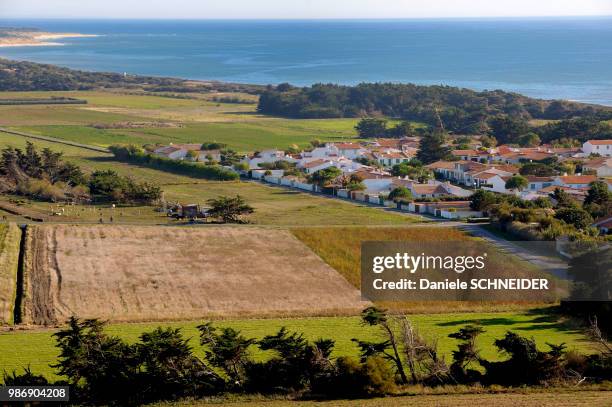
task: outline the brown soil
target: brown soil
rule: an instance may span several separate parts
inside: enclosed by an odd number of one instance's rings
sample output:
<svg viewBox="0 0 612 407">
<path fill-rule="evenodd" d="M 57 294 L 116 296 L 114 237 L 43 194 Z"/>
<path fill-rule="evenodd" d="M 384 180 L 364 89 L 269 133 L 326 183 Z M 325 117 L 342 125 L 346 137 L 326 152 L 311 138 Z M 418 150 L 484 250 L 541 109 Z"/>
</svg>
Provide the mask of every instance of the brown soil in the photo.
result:
<svg viewBox="0 0 612 407">
<path fill-rule="evenodd" d="M 210 316 L 325 315 L 355 312 L 364 306 L 358 291 L 289 232 L 284 230 L 244 227 L 215 227 L 193 228 L 169 227 L 49 226 L 30 226 L 27 243 L 26 268 L 26 292 L 24 322 L 36 324 L 56 324 L 73 315 L 123 321 L 194 319 Z"/>
</svg>

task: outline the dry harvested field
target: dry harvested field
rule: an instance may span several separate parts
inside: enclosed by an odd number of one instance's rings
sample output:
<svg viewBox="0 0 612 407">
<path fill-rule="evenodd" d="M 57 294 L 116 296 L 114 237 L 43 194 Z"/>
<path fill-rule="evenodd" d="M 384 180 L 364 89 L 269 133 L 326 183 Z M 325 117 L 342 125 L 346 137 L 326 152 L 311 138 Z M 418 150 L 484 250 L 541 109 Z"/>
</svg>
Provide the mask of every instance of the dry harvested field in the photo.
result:
<svg viewBox="0 0 612 407">
<path fill-rule="evenodd" d="M 56 324 L 73 315 L 121 321 L 196 319 L 210 316 L 325 315 L 355 312 L 364 306 L 358 291 L 289 232 L 283 230 L 248 227 L 208 227 L 204 228 L 93 226 L 29 226 L 27 233 L 25 264 L 25 295 L 23 310 L 23 322 L 34 324 Z"/>
<path fill-rule="evenodd" d="M 13 310 L 15 302 L 17 272 L 21 232 L 17 225 L 13 224 L 0 224 L 0 325 L 13 323 Z"/>
</svg>

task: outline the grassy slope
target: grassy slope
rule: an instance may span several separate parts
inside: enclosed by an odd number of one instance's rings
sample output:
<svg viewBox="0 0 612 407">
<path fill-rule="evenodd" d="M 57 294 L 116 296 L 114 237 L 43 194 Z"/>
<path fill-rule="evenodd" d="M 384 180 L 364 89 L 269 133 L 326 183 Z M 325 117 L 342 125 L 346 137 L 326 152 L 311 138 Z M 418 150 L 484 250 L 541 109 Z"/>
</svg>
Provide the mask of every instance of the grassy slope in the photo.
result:
<svg viewBox="0 0 612 407">
<path fill-rule="evenodd" d="M 456 348 L 456 342 L 446 336 L 468 323 L 481 323 L 487 331 L 481 336 L 479 344 L 482 348 L 482 356 L 489 358 L 499 357 L 492 345 L 493 340 L 500 337 L 508 330 L 513 330 L 523 335 L 534 338 L 540 346 L 546 348 L 545 342 L 556 343 L 567 342 L 569 349 L 591 350 L 591 346 L 582 333 L 542 311 L 511 313 L 488 313 L 413 315 L 409 316 L 417 325 L 422 334 L 431 338 L 439 338 L 439 348 L 450 360 L 450 352 Z M 377 336 L 375 328 L 361 326 L 359 317 L 334 317 L 328 318 L 249 320 L 218 321 L 218 326 L 229 326 L 242 330 L 246 336 L 260 338 L 268 334 L 272 334 L 282 326 L 303 332 L 307 338 L 313 340 L 321 337 L 334 339 L 336 343 L 334 356 L 347 355 L 356 356 L 358 351 L 351 339 L 356 338 L 374 340 Z M 52 336 L 52 331 L 17 331 L 0 333 L 0 349 L 16 349 L 16 352 L 0 352 L 0 370 L 12 370 L 30 364 L 34 372 L 50 375 L 53 371 L 48 365 L 53 361 L 57 353 Z M 136 341 L 142 332 L 154 329 L 159 323 L 112 324 L 107 331 L 130 341 Z M 199 355 L 204 355 L 198 344 L 197 322 L 162 323 L 162 325 L 182 328 L 186 337 L 192 338 L 191 343 L 196 349 Z M 263 358 L 264 354 L 259 353 L 253 348 L 256 357 Z"/>
<path fill-rule="evenodd" d="M 205 204 L 206 200 L 221 195 L 242 195 L 256 210 L 251 222 L 264 225 L 368 225 L 401 224 L 413 222 L 415 218 L 364 206 L 285 189 L 263 185 L 253 182 L 208 182 L 114 161 L 110 155 L 61 144 L 38 141 L 33 142 L 40 148 L 48 147 L 56 151 L 63 151 L 66 159 L 77 164 L 87 171 L 95 169 L 112 169 L 121 174 L 131 176 L 137 180 L 153 182 L 161 185 L 168 201 Z M 106 207 L 99 208 L 85 207 L 67 208 L 68 214 L 72 216 L 73 220 L 95 222 L 101 217 L 107 222 L 111 216 L 117 221 L 133 223 L 168 223 L 167 218 L 148 207 L 135 207 L 116 210 Z M 27 142 L 25 138 L 3 133 L 0 138 L 0 149 L 10 146 L 23 148 Z M 26 205 L 47 213 L 58 211 L 57 205 L 40 202 L 31 202 Z"/>
<path fill-rule="evenodd" d="M 21 231 L 16 224 L 0 224 L 0 325 L 13 323 L 13 311 L 15 300 L 17 271 Z"/>
</svg>

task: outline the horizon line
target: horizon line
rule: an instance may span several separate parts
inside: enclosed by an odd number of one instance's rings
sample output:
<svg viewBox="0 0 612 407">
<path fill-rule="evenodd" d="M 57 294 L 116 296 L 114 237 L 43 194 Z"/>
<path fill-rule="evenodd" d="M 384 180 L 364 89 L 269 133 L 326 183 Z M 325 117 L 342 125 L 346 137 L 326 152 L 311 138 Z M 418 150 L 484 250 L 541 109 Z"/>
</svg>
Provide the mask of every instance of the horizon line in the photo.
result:
<svg viewBox="0 0 612 407">
<path fill-rule="evenodd" d="M 173 17 L 169 18 L 163 17 L 95 17 L 91 16 L 71 17 L 44 17 L 40 16 L 34 17 L 16 16 L 0 17 L 0 21 L 5 20 L 105 20 L 160 21 L 396 21 L 419 20 L 482 20 L 527 19 L 531 20 L 536 19 L 571 19 L 612 18 L 612 14 L 598 15 L 549 15 L 507 16 L 442 16 L 436 17 L 432 16 L 420 17 L 376 17 L 372 18 L 364 17 L 270 17 L 263 18 L 219 17 Z"/>
</svg>

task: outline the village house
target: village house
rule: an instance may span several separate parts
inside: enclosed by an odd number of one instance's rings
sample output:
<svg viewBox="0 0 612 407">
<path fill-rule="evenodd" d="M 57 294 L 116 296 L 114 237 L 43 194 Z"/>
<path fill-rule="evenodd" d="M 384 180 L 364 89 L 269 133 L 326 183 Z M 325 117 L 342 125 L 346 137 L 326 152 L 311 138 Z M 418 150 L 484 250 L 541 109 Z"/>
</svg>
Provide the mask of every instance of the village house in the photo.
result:
<svg viewBox="0 0 612 407">
<path fill-rule="evenodd" d="M 250 169 L 256 169 L 260 168 L 260 164 L 267 163 L 275 163 L 281 161 L 286 161 L 292 163 L 297 161 L 293 156 L 286 155 L 284 151 L 276 150 L 266 150 L 259 152 L 252 156 L 247 156 L 240 162 L 246 163 Z"/>
<path fill-rule="evenodd" d="M 554 179 L 553 185 L 560 186 L 577 189 L 584 188 L 589 188 L 591 183 L 597 180 L 597 177 L 594 175 L 572 175 L 570 176 L 557 176 L 553 177 Z"/>
<path fill-rule="evenodd" d="M 465 160 L 452 162 L 440 161 L 425 166 L 437 174 L 438 178 L 448 180 L 455 183 L 477 188 L 483 185 L 489 185 L 492 178 L 496 175 L 503 177 L 512 176 L 518 172 L 518 168 L 514 166 L 505 164 L 485 164 L 473 161 Z"/>
<path fill-rule="evenodd" d="M 347 158 L 353 160 L 360 157 L 364 155 L 368 150 L 359 144 L 355 143 L 327 143 L 326 146 L 331 148 L 335 147 L 338 152 L 338 156 L 346 157 Z"/>
<path fill-rule="evenodd" d="M 409 161 L 413 158 L 403 152 L 397 151 L 390 151 L 388 152 L 373 152 L 372 154 L 375 160 L 380 163 L 384 167 L 391 167 L 398 164 L 410 162 Z"/>
<path fill-rule="evenodd" d="M 530 175 L 525 178 L 528 180 L 528 190 L 533 191 L 538 191 L 549 186 L 553 185 L 554 181 L 554 177 L 548 177 L 532 176 Z"/>
<path fill-rule="evenodd" d="M 213 161 L 221 161 L 221 155 L 219 150 L 201 150 L 202 144 L 171 144 L 171 145 L 155 149 L 152 154 L 174 160 L 187 160 L 204 162 L 209 161 L 209 157 Z"/>
<path fill-rule="evenodd" d="M 583 145 L 582 149 L 585 155 L 588 156 L 592 154 L 597 154 L 603 157 L 612 157 L 612 140 L 587 140 Z"/>
<path fill-rule="evenodd" d="M 612 177 L 612 157 L 597 157 L 599 158 L 594 158 L 582 164 L 583 172 L 593 172 L 599 177 Z"/>
<path fill-rule="evenodd" d="M 298 163 L 297 167 L 304 170 L 307 174 L 311 174 L 324 169 L 334 166 L 334 161 L 327 159 L 314 159 L 316 160 L 302 162 Z"/>
</svg>

